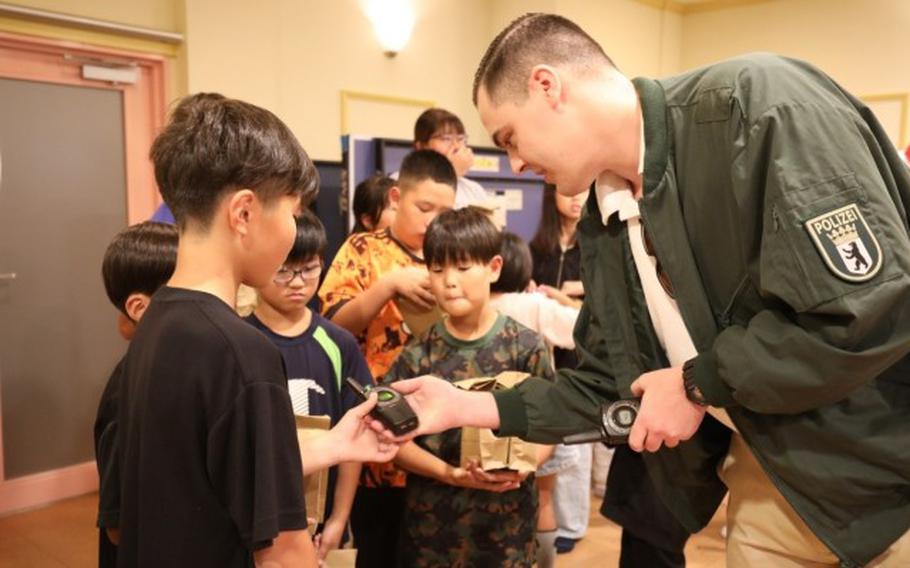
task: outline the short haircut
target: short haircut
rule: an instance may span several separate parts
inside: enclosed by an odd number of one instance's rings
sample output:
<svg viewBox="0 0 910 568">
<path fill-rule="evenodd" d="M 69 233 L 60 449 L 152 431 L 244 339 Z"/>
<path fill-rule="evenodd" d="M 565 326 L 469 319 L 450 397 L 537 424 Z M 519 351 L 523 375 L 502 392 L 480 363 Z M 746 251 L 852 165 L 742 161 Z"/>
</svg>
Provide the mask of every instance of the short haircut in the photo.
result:
<svg viewBox="0 0 910 568">
<path fill-rule="evenodd" d="M 184 98 L 172 112 L 169 122 L 153 143 L 151 154 L 157 182 L 162 195 L 181 229 L 191 220 L 207 228 L 222 197 L 229 191 L 250 189 L 265 203 L 283 195 L 299 196 L 305 206 L 315 198 L 318 185 L 318 175 L 310 159 L 286 125 L 269 111 L 248 103 L 211 93 L 201 93 Z"/>
<path fill-rule="evenodd" d="M 394 179 L 380 173 L 372 176 L 361 182 L 356 186 L 352 205 L 355 223 L 353 233 L 370 231 L 362 222 L 361 218 L 365 216 L 369 218 L 374 227 L 378 223 L 383 211 L 389 206 L 389 191 L 395 184 Z"/>
<path fill-rule="evenodd" d="M 176 227 L 170 224 L 149 221 L 137 224 L 124 229 L 113 238 L 104 255 L 102 265 L 102 276 L 107 295 L 113 305 L 127 316 L 126 303 L 130 295 L 140 293 L 150 296 L 169 280 L 176 266 L 178 235 Z"/>
<path fill-rule="evenodd" d="M 432 150 L 416 150 L 409 153 L 404 159 L 399 170 L 398 185 L 401 191 L 406 191 L 418 183 L 425 181 L 429 179 L 435 182 L 451 186 L 454 190 L 457 185 L 457 175 L 451 163 L 444 155 Z"/>
<path fill-rule="evenodd" d="M 469 206 L 458 210 L 448 210 L 438 215 L 428 226 L 423 245 L 424 259 L 428 266 L 448 266 L 463 262 L 487 263 L 500 253 L 502 241 L 502 234 L 485 212 L 478 208 Z"/>
<path fill-rule="evenodd" d="M 615 66 L 600 45 L 575 23 L 561 16 L 541 13 L 529 13 L 515 20 L 499 33 L 487 48 L 475 74 L 473 89 L 473 101 L 476 107 L 479 89 L 483 87 L 492 101 L 497 105 L 504 100 L 524 100 L 527 95 L 527 82 L 532 68 L 540 63 L 556 67 L 570 65 L 583 69 L 594 69 L 598 63 Z"/>
<path fill-rule="evenodd" d="M 433 135 L 439 132 L 453 131 L 457 134 L 465 134 L 465 127 L 459 117 L 449 111 L 439 108 L 430 108 L 422 113 L 415 122 L 414 131 L 414 142 L 425 144 L 429 142 Z"/>
<path fill-rule="evenodd" d="M 327 242 L 324 226 L 315 214 L 310 209 L 306 209 L 295 219 L 296 225 L 296 234 L 292 248 L 284 264 L 296 264 L 303 263 L 315 257 L 321 258 L 325 251 Z"/>
<path fill-rule="evenodd" d="M 503 232 L 502 238 L 501 255 L 503 259 L 499 280 L 491 285 L 491 291 L 504 293 L 521 292 L 527 289 L 532 275 L 533 263 L 529 247 L 521 237 L 511 232 Z"/>
</svg>

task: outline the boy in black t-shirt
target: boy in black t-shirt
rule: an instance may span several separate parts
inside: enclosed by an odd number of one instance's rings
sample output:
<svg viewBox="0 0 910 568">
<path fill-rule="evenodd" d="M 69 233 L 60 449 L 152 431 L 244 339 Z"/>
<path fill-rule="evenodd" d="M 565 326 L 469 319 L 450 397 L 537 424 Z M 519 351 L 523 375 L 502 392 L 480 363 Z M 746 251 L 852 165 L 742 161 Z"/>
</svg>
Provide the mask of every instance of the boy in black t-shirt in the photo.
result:
<svg viewBox="0 0 910 568">
<path fill-rule="evenodd" d="M 249 567 L 255 564 L 274 566 L 316 566 L 316 557 L 308 534 L 303 492 L 303 454 L 307 473 L 341 461 L 389 459 L 397 448 L 378 436 L 365 417 L 375 403 L 375 396 L 346 415 L 332 431 L 299 449 L 281 353 L 260 333 L 245 323 L 232 310 L 239 283 L 259 287 L 268 282 L 286 257 L 294 238 L 294 213 L 316 195 L 316 169 L 287 127 L 269 111 L 215 94 L 199 94 L 183 99 L 154 143 L 151 154 L 159 187 L 176 220 L 180 234 L 176 268 L 170 281 L 154 295 L 123 361 L 119 406 L 120 460 L 122 473 L 119 566 Z"/>
<path fill-rule="evenodd" d="M 306 307 L 318 288 L 326 242 L 325 231 L 319 219 L 306 209 L 297 220 L 297 229 L 293 247 L 287 258 L 268 284 L 258 290 L 258 304 L 255 312 L 246 318 L 249 323 L 264 333 L 280 350 L 287 370 L 288 384 L 295 415 L 328 415 L 333 426 L 344 414 L 360 402 L 343 382 L 346 377 L 351 377 L 367 388 L 373 386 L 373 380 L 354 335 Z M 314 541 L 319 559 L 324 560 L 329 551 L 337 548 L 345 541 L 344 537 L 362 465 L 356 462 L 347 462 L 329 470 L 324 523 L 319 526 Z"/>
<path fill-rule="evenodd" d="M 124 339 L 131 340 L 137 323 L 149 305 L 152 296 L 172 275 L 176 261 L 178 237 L 176 228 L 171 224 L 144 222 L 127 228 L 116 235 L 106 250 L 102 265 L 102 273 L 105 289 L 111 302 L 118 310 L 118 329 Z M 99 568 L 105 568 L 117 566 L 117 544 L 119 540 L 120 486 L 119 447 L 117 440 L 117 423 L 119 384 L 122 365 L 122 359 L 115 368 L 102 394 L 94 427 L 95 452 L 100 481 L 99 488 L 99 509 L 97 523 L 99 530 Z"/>
</svg>

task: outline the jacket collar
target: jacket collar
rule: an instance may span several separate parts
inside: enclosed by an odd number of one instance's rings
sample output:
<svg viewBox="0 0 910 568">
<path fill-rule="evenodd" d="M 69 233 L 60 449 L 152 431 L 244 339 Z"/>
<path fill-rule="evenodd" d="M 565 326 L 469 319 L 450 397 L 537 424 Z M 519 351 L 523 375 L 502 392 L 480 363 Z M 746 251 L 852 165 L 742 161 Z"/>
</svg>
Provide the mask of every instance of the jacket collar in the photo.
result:
<svg viewBox="0 0 910 568">
<path fill-rule="evenodd" d="M 656 81 L 642 78 L 637 78 L 632 81 L 639 96 L 642 116 L 641 127 L 642 133 L 640 159 L 638 171 L 644 175 L 643 195 L 647 195 L 660 181 L 666 168 L 668 145 L 665 96 L 662 89 Z M 613 215 L 618 213 L 619 220 L 623 221 L 638 215 L 638 208 L 633 199 L 629 182 L 610 172 L 603 172 L 596 181 L 595 188 L 596 199 L 594 201 L 599 211 L 599 216 L 605 226 Z"/>
<path fill-rule="evenodd" d="M 657 81 L 645 78 L 637 78 L 632 81 L 638 93 L 641 105 L 646 149 L 644 163 L 644 176 L 643 195 L 646 196 L 659 185 L 667 167 L 669 151 L 669 142 L 667 126 L 666 101 L 663 89 Z"/>
</svg>

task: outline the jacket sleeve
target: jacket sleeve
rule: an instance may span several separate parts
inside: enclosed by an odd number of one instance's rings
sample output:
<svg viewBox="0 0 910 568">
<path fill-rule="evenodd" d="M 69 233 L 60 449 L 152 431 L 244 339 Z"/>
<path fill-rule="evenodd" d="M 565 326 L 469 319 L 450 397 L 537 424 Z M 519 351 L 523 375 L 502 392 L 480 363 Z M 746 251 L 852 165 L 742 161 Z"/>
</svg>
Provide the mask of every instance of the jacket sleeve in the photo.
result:
<svg viewBox="0 0 910 568">
<path fill-rule="evenodd" d="M 910 352 L 910 246 L 904 220 L 888 193 L 896 182 L 882 158 L 886 149 L 851 106 L 821 99 L 797 104 L 774 106 L 746 128 L 740 138 L 741 150 L 733 161 L 734 191 L 763 212 L 760 233 L 750 248 L 750 282 L 760 297 L 760 309 L 744 321 L 734 322 L 718 334 L 711 348 L 697 355 L 694 365 L 694 380 L 712 406 L 742 406 L 759 413 L 800 413 L 837 402 L 873 379 Z M 850 258 L 849 243 L 838 245 L 838 224 L 851 225 L 866 249 L 861 262 Z"/>
<path fill-rule="evenodd" d="M 558 369 L 554 383 L 539 377 L 530 377 L 514 388 L 493 393 L 500 414 L 500 427 L 497 434 L 501 436 L 515 436 L 538 443 L 559 443 L 564 436 L 598 427 L 600 422 L 600 409 L 603 402 L 619 399 L 613 374 L 607 364 L 606 342 L 602 329 L 602 324 L 587 307 L 587 300 L 580 311 L 575 331 L 575 341 L 580 363 L 576 369 Z"/>
</svg>

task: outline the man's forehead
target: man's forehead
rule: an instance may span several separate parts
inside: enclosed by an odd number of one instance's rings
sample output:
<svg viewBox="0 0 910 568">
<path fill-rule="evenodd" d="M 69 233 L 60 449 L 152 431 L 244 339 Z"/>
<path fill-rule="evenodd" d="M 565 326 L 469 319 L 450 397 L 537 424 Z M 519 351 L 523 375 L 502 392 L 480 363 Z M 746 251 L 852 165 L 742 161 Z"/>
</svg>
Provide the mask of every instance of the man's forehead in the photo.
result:
<svg viewBox="0 0 910 568">
<path fill-rule="evenodd" d="M 478 92 L 477 109 L 482 123 L 496 145 L 501 147 L 501 135 L 507 124 L 506 118 L 502 104 L 496 105 L 488 95 L 485 88 L 481 87 Z"/>
</svg>

